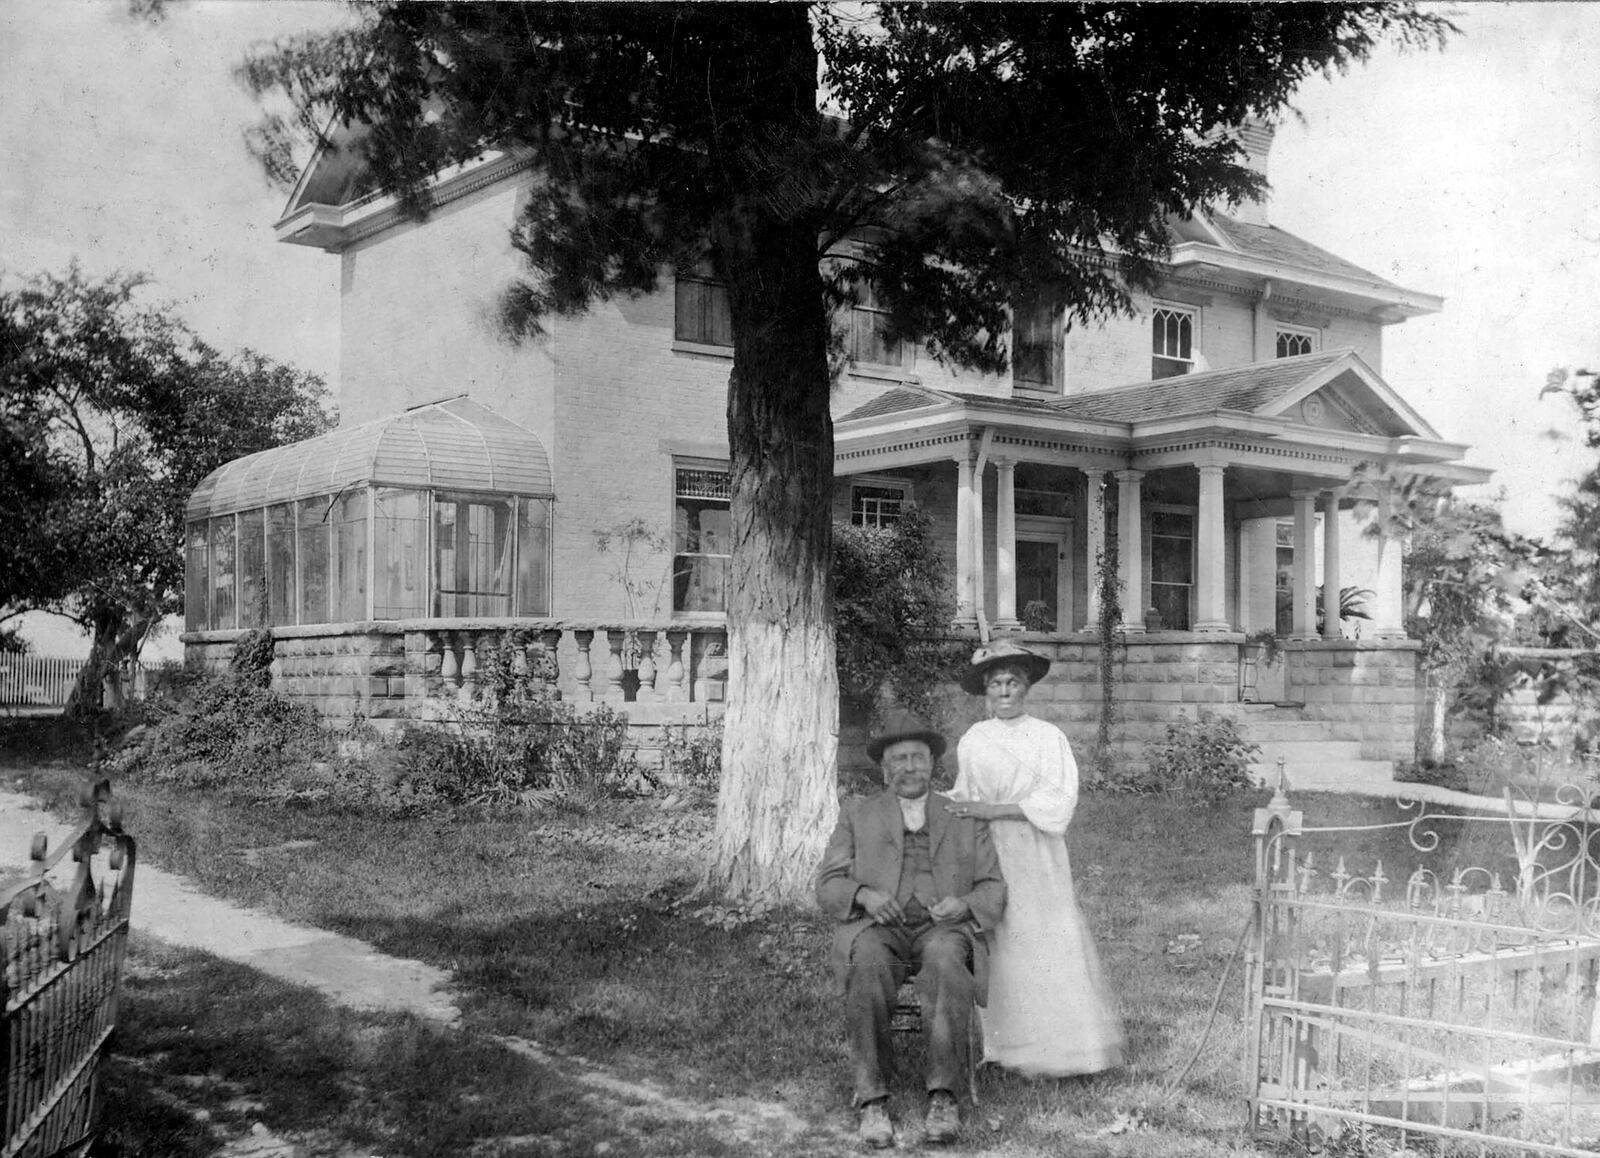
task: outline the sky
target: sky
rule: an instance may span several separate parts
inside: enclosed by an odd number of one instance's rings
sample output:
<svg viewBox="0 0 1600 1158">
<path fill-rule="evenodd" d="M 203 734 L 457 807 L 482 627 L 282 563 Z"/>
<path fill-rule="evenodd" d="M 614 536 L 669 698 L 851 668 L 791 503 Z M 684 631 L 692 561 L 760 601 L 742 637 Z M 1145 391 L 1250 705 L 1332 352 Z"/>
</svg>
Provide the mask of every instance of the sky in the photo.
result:
<svg viewBox="0 0 1600 1158">
<path fill-rule="evenodd" d="M 1382 375 L 1448 439 L 1473 444 L 1467 460 L 1494 469 L 1509 525 L 1529 533 L 1548 533 L 1557 515 L 1554 496 L 1588 464 L 1569 404 L 1538 394 L 1551 367 L 1600 365 L 1600 330 L 1594 314 L 1600 259 L 1600 3 L 1471 4 L 1439 8 L 1463 29 L 1442 52 L 1380 51 L 1371 63 L 1304 85 L 1277 135 L 1270 164 L 1270 221 L 1407 288 L 1444 295 L 1443 312 L 1387 328 Z M 342 7 L 323 0 L 178 0 L 159 23 L 134 20 L 120 0 L 0 0 L 0 276 L 62 270 L 75 257 L 91 275 L 139 269 L 202 336 L 225 350 L 248 346 L 337 382 L 339 261 L 323 251 L 275 243 L 271 228 L 287 201 L 247 152 L 243 135 L 260 111 L 232 74 L 249 45 L 346 19 Z"/>
</svg>

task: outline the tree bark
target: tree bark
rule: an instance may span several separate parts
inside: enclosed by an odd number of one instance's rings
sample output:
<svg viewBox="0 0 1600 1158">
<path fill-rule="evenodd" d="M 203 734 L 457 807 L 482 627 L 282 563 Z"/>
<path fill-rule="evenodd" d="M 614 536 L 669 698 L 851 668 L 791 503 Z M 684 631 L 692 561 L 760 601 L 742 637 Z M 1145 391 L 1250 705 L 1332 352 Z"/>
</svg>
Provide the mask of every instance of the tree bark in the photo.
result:
<svg viewBox="0 0 1600 1158">
<path fill-rule="evenodd" d="M 828 323 L 817 253 L 819 229 L 812 213 L 771 193 L 762 156 L 719 156 L 732 184 L 731 210 L 720 218 L 713 237 L 713 255 L 728 285 L 735 343 L 727 410 L 731 465 L 732 570 L 728 609 L 730 673 L 718 815 L 707 879 L 711 888 L 733 901 L 804 903 L 824 844 L 837 818 L 838 689 L 830 587 L 833 435 L 829 410 Z M 724 105 L 762 123 L 744 138 L 767 141 L 780 151 L 812 142 L 816 136 L 815 53 L 804 8 L 775 4 L 761 13 L 772 25 L 741 76 L 729 80 L 744 91 Z"/>
</svg>

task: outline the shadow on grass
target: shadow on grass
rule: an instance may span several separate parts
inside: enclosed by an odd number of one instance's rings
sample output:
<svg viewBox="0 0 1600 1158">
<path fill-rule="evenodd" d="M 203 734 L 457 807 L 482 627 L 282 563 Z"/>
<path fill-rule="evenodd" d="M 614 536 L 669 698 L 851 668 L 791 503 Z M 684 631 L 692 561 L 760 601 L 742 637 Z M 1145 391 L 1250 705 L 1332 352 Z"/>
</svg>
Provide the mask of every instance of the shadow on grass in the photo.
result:
<svg viewBox="0 0 1600 1158">
<path fill-rule="evenodd" d="M 258 1122 L 308 1155 L 525 1156 L 601 1150 L 619 1158 L 635 1155 L 719 1155 L 736 1153 L 705 1122 L 621 1117 L 557 1068 L 517 1054 L 482 1036 L 439 1028 L 408 1016 L 369 1014 L 338 1008 L 308 990 L 275 981 L 253 970 L 134 936 L 119 1019 L 102 1077 L 98 1158 L 198 1158 L 245 1134 Z"/>
</svg>

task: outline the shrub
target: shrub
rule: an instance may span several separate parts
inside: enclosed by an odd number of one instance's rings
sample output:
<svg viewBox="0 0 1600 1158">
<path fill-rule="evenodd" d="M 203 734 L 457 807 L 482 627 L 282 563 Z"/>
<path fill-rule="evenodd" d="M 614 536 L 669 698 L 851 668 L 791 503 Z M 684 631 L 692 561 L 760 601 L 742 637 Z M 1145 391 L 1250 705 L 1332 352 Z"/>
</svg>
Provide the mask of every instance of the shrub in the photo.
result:
<svg viewBox="0 0 1600 1158">
<path fill-rule="evenodd" d="M 255 790 L 268 788 L 292 770 L 301 770 L 332 755 L 332 744 L 315 709 L 293 701 L 260 684 L 256 672 L 230 672 L 226 675 L 196 677 L 183 688 L 180 698 L 155 702 L 151 707 L 157 718 L 140 743 L 116 757 L 113 770 L 133 777 L 148 776 L 157 781 L 195 787 L 237 786 Z"/>
<path fill-rule="evenodd" d="M 275 651 L 275 641 L 270 629 L 260 628 L 248 631 L 235 642 L 230 659 L 229 670 L 233 676 L 261 687 L 269 687 L 271 682 L 271 666 Z"/>
<path fill-rule="evenodd" d="M 1194 801 L 1205 806 L 1213 806 L 1235 790 L 1253 786 L 1253 779 L 1249 767 L 1253 755 L 1259 754 L 1259 746 L 1246 741 L 1238 732 L 1233 720 L 1202 711 L 1196 718 L 1181 716 L 1167 724 L 1165 738 L 1145 744 L 1145 753 L 1148 769 L 1143 778 L 1148 784 L 1147 790 Z"/>
<path fill-rule="evenodd" d="M 676 776 L 689 787 L 714 790 L 720 781 L 723 734 L 723 720 L 718 716 L 702 725 L 665 726 L 663 730 L 662 757 L 663 771 Z"/>
<path fill-rule="evenodd" d="M 649 776 L 639 763 L 629 733 L 627 716 L 603 704 L 582 713 L 550 694 L 542 670 L 519 670 L 514 658 L 527 642 L 521 633 L 507 633 L 496 648 L 481 648 L 468 703 L 452 706 L 448 720 L 411 726 L 399 740 L 393 782 L 402 789 L 456 803 L 535 806 L 576 794 L 617 795 L 648 787 Z"/>
</svg>

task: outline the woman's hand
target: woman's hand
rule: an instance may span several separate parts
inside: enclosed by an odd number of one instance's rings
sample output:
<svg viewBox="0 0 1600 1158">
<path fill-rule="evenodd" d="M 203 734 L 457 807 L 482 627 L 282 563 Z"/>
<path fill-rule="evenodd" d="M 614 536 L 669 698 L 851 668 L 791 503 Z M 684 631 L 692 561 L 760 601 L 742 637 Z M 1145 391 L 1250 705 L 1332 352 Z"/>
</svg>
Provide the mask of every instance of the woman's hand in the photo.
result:
<svg viewBox="0 0 1600 1158">
<path fill-rule="evenodd" d="M 993 819 L 993 806 L 985 802 L 973 801 L 953 801 L 949 807 L 950 814 L 958 818 Z"/>
</svg>

